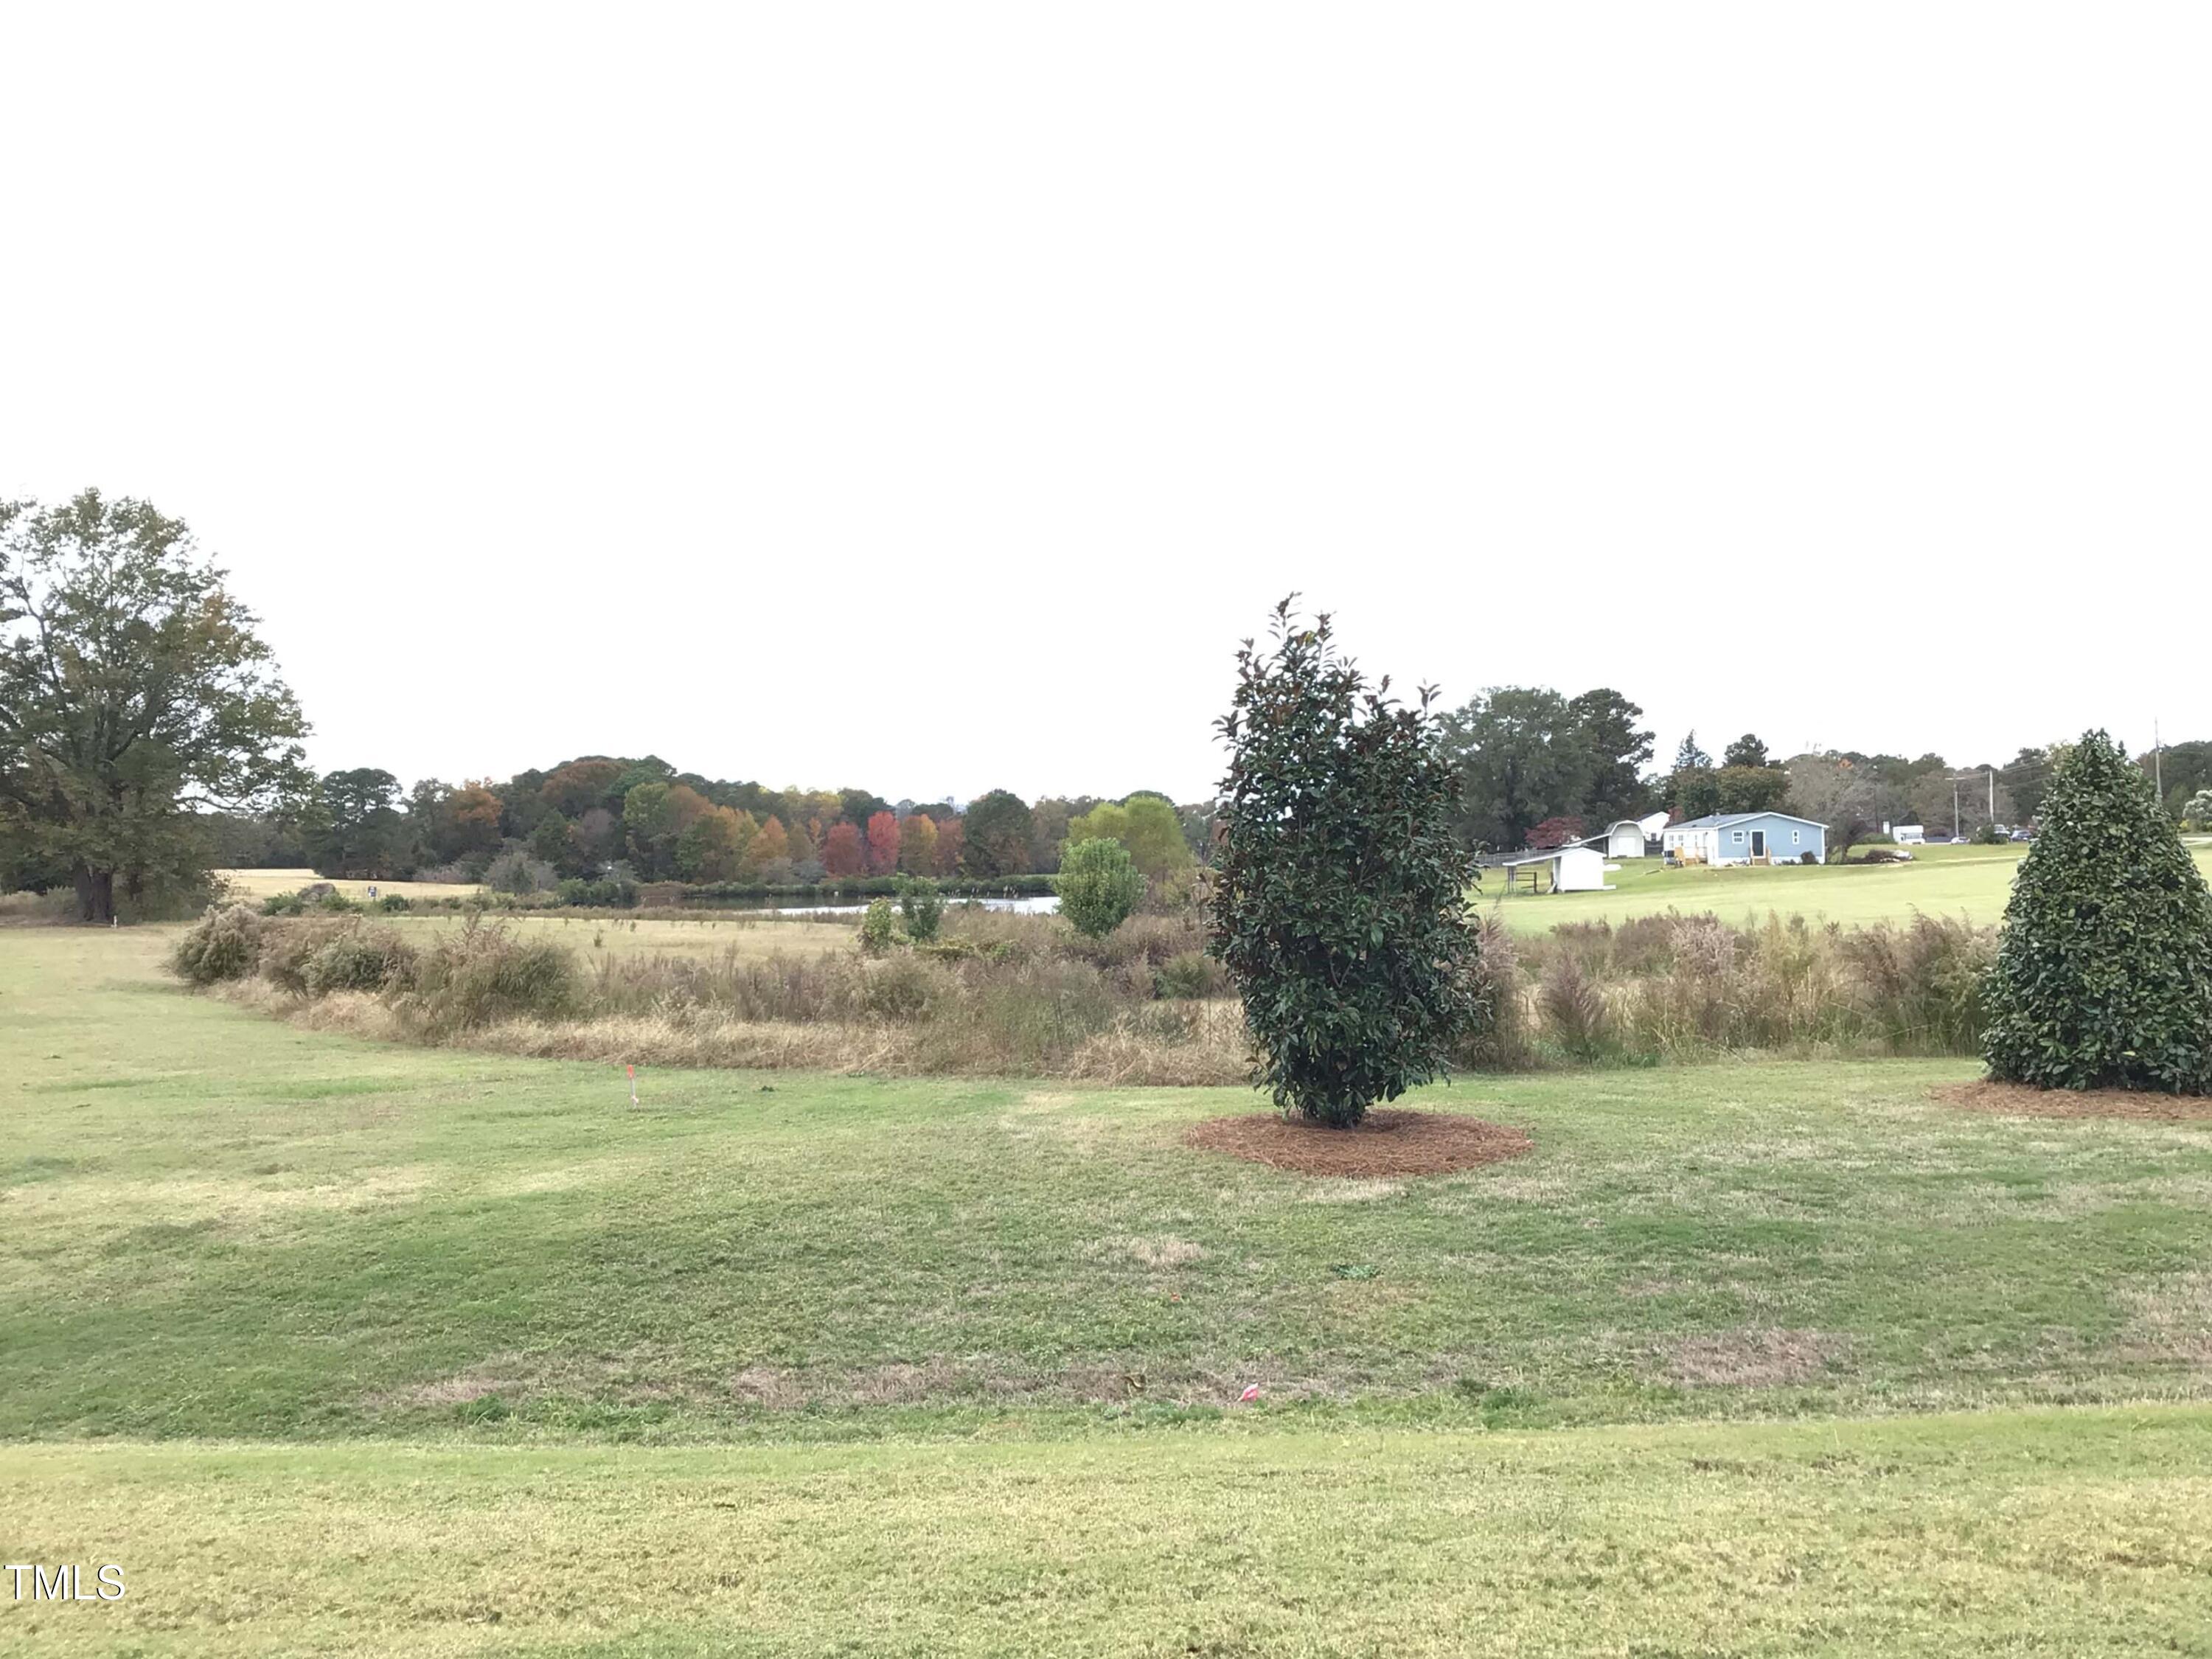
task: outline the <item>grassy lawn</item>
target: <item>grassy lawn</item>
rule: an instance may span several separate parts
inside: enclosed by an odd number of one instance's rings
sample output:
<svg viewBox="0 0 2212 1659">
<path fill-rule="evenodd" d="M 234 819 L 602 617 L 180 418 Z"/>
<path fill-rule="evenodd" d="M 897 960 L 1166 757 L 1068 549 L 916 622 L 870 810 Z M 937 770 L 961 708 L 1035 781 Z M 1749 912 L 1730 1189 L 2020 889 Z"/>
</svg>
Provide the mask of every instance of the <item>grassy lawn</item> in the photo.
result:
<svg viewBox="0 0 2212 1659">
<path fill-rule="evenodd" d="M 1502 872 L 1485 872 L 1482 903 L 1497 905 L 1508 924 L 1517 931 L 1540 932 L 1565 922 L 1621 921 L 1677 909 L 1686 914 L 1711 912 L 1730 922 L 1796 913 L 1849 925 L 1908 921 L 1915 912 L 1966 916 L 1979 923 L 2000 921 L 2025 846 L 1917 848 L 1911 864 L 1667 868 L 1659 860 L 1624 860 L 1605 877 L 1616 891 L 1504 896 Z M 2195 852 L 2199 866 L 2212 878 L 2212 847 Z"/>
<path fill-rule="evenodd" d="M 155 973 L 171 932 L 0 931 L 0 1053 L 12 1107 L 0 1168 L 0 1540 L 10 1559 L 118 1560 L 132 1575 L 128 1609 L 0 1604 L 0 1650 L 166 1652 L 471 1651 L 1729 1652 L 2184 1651 L 2212 1625 L 2212 1125 L 2006 1120 L 1935 1105 L 1927 1088 L 1972 1072 L 1957 1062 L 1782 1063 L 1470 1079 L 1422 1101 L 1528 1128 L 1533 1157 L 1437 1182 L 1347 1183 L 1295 1177 L 1184 1148 L 1188 1123 L 1258 1103 L 1242 1091 L 1129 1091 L 775 1073 L 647 1073 L 635 1112 L 619 1068 L 380 1047 L 297 1030 L 168 986 Z"/>
<path fill-rule="evenodd" d="M 1826 1423 L 1498 1433 L 1308 1432 L 1236 1437 L 1177 1431 L 1106 1442 L 757 1449 L 0 1447 L 11 1559 L 117 1561 L 130 1594 L 112 1606 L 0 1606 L 0 1644 L 33 1654 L 449 1654 L 1705 1655 L 2203 1654 L 2212 1616 L 2212 1416 L 2199 1408 L 2157 1407 Z"/>
<path fill-rule="evenodd" d="M 474 884 L 403 881 L 368 882 L 346 879 L 328 880 L 311 869 L 253 868 L 216 871 L 232 896 L 256 901 L 325 882 L 356 902 L 367 902 L 368 888 L 374 886 L 380 896 L 398 895 L 416 899 L 468 897 L 483 890 Z"/>
</svg>

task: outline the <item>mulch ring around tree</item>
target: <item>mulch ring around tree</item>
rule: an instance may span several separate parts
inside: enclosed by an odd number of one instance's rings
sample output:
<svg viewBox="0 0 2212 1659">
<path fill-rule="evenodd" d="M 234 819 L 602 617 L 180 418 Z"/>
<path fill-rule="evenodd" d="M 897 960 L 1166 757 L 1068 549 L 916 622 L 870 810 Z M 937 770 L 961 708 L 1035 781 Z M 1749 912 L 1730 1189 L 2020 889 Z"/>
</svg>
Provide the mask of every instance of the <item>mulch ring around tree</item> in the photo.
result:
<svg viewBox="0 0 2212 1659">
<path fill-rule="evenodd" d="M 1533 1151 L 1533 1139 L 1521 1130 L 1454 1114 L 1395 1109 L 1371 1110 L 1356 1128 L 1334 1129 L 1269 1112 L 1218 1117 L 1194 1125 L 1185 1136 L 1190 1145 L 1305 1175 L 1370 1179 L 1444 1174 L 1516 1158 Z"/>
<path fill-rule="evenodd" d="M 2020 1116 L 2076 1119 L 2100 1118 L 2163 1121 L 2212 1121 L 2212 1097 L 2172 1095 L 2155 1092 L 2106 1089 L 2085 1091 L 2045 1090 L 2021 1085 L 1985 1079 L 1939 1087 L 1930 1091 L 1933 1099 L 1964 1109 Z"/>
</svg>

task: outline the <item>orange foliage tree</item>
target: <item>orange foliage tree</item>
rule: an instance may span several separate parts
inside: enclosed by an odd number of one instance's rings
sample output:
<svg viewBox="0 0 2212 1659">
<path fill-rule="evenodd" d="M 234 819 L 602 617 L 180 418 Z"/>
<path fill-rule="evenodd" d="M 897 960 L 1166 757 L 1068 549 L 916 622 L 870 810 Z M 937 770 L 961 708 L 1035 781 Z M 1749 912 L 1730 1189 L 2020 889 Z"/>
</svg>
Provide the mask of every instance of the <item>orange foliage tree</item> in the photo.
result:
<svg viewBox="0 0 2212 1659">
<path fill-rule="evenodd" d="M 608 792 L 623 770 L 621 763 L 611 759 L 599 758 L 572 761 L 559 767 L 546 776 L 540 788 L 540 794 L 547 803 L 572 820 L 595 808 L 605 806 Z"/>
<path fill-rule="evenodd" d="M 890 811 L 875 812 L 868 819 L 866 834 L 868 867 L 872 874 L 882 875 L 890 873 L 898 867 L 901 846 L 901 826 L 896 815 Z"/>
<path fill-rule="evenodd" d="M 486 780 L 466 781 L 451 797 L 448 805 L 458 838 L 464 850 L 488 850 L 498 845 L 503 803 Z"/>
<path fill-rule="evenodd" d="M 752 838 L 743 856 L 743 867 L 747 873 L 757 873 L 768 864 L 789 858 L 789 837 L 781 821 L 771 814 Z"/>
<path fill-rule="evenodd" d="M 927 876 L 937 872 L 938 825 L 927 815 L 916 813 L 901 821 L 898 860 L 899 867 L 910 874 Z"/>
<path fill-rule="evenodd" d="M 936 872 L 941 877 L 953 876 L 959 872 L 964 842 L 964 819 L 960 817 L 951 817 L 938 822 L 935 851 Z"/>
<path fill-rule="evenodd" d="M 832 876 L 848 877 L 861 874 L 866 867 L 866 860 L 859 830 L 850 823 L 841 821 L 831 827 L 821 847 L 819 855 L 827 872 Z"/>
</svg>

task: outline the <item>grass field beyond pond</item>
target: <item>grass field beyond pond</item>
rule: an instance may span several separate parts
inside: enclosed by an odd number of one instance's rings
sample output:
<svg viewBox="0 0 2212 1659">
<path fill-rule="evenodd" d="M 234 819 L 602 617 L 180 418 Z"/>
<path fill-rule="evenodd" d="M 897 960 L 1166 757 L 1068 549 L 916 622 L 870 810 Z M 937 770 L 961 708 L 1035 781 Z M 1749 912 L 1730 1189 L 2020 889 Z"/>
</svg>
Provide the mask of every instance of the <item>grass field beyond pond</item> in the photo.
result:
<svg viewBox="0 0 2212 1659">
<path fill-rule="evenodd" d="M 294 892 L 314 884 L 328 884 L 357 902 L 367 902 L 370 888 L 374 887 L 379 896 L 397 896 L 416 900 L 471 897 L 485 890 L 477 884 L 389 880 L 374 881 L 324 878 L 310 868 L 232 868 L 214 872 L 229 896 L 256 902 L 281 893 Z"/>
<path fill-rule="evenodd" d="M 1731 922 L 1773 913 L 1803 915 L 1851 925 L 1908 921 L 1915 912 L 1960 915 L 1988 924 L 2001 918 L 2024 847 L 1943 847 L 1917 848 L 1911 863 L 1669 868 L 1656 859 L 1613 860 L 1604 878 L 1615 891 L 1505 896 L 1502 871 L 1484 871 L 1480 902 L 1495 905 L 1516 932 L 1538 932 L 1568 922 L 1620 921 L 1676 910 L 1687 914 L 1711 912 Z"/>
<path fill-rule="evenodd" d="M 1911 863 L 1668 868 L 1658 859 L 1622 860 L 1604 878 L 1616 890 L 1607 892 L 1504 896 L 1503 872 L 1485 871 L 1480 902 L 1495 906 L 1516 932 L 1540 932 L 1567 922 L 1623 921 L 1675 910 L 1686 914 L 1711 912 L 1732 923 L 1778 913 L 1852 926 L 1908 921 L 1915 913 L 1965 917 L 1982 925 L 2001 921 L 2019 864 L 2028 849 L 2023 843 L 1991 847 L 1945 845 L 1917 847 Z M 2212 881 L 2212 844 L 2194 844 L 2191 851 L 2200 870 Z"/>
</svg>

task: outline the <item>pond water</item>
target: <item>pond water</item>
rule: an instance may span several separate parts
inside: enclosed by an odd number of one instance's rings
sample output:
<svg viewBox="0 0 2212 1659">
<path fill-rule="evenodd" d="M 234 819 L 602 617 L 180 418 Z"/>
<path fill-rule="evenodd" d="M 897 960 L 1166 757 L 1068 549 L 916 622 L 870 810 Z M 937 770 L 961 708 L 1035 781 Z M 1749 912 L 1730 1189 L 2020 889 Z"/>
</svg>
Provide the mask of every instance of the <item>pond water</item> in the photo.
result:
<svg viewBox="0 0 2212 1659">
<path fill-rule="evenodd" d="M 957 910 L 963 904 L 973 903 L 988 910 L 1022 914 L 1056 914 L 1060 902 L 1056 895 L 1032 896 L 968 900 L 947 897 L 948 910 Z M 863 914 L 868 907 L 866 903 L 805 905 L 792 907 L 760 907 L 738 912 L 742 914 L 763 914 L 789 916 L 830 916 Z"/>
</svg>

